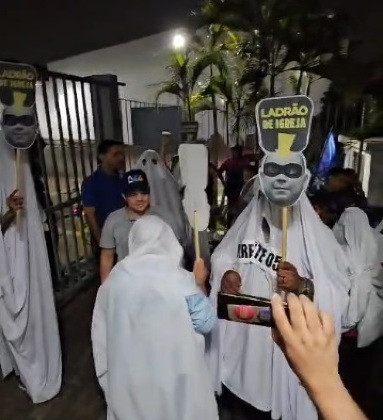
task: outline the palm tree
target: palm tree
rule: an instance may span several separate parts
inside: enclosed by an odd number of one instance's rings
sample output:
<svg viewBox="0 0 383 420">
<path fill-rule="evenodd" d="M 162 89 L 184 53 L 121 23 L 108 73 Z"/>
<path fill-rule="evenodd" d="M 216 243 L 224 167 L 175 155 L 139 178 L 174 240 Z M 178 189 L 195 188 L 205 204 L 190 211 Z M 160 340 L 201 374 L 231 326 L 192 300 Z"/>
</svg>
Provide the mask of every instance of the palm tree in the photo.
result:
<svg viewBox="0 0 383 420">
<path fill-rule="evenodd" d="M 231 117 L 233 121 L 232 126 L 232 131 L 236 138 L 237 145 L 240 141 L 240 133 L 250 128 L 254 128 L 256 124 L 255 119 L 255 114 L 254 110 L 256 104 L 261 98 L 266 96 L 266 93 L 260 84 L 256 94 L 253 86 L 250 90 L 250 84 L 243 78 L 246 62 L 237 56 L 231 63 L 222 68 L 219 74 L 211 77 L 208 84 L 203 91 L 203 95 L 208 96 L 213 94 L 222 99 L 225 104 L 225 111 L 228 119 Z"/>
<path fill-rule="evenodd" d="M 253 73 L 255 68 L 255 80 L 257 80 L 260 72 L 264 77 L 269 76 L 270 82 L 270 95 L 275 96 L 275 80 L 278 74 L 284 71 L 286 66 L 289 61 L 289 51 L 284 42 L 290 29 L 290 18 L 286 11 L 288 10 L 284 5 L 285 2 L 281 2 L 277 0 L 263 0 L 259 1 L 249 0 L 208 0 L 201 12 L 212 22 L 218 22 L 227 26 L 234 31 L 238 31 L 240 35 L 239 52 L 244 59 L 248 61 L 247 72 L 249 77 Z"/>
<path fill-rule="evenodd" d="M 340 32 L 341 26 L 341 20 L 333 13 L 327 12 L 323 13 L 315 9 L 313 10 L 308 9 L 294 16 L 292 23 L 288 41 L 290 51 L 289 58 L 297 64 L 290 70 L 296 70 L 298 74 L 295 93 L 300 94 L 304 75 L 309 75 L 315 73 L 315 69 L 320 66 L 326 66 L 334 57 L 338 57 L 341 53 L 340 46 L 341 36 Z M 312 7 L 316 6 L 316 2 L 310 1 L 309 6 L 312 2 Z M 313 76 L 308 79 L 316 78 Z"/>
<path fill-rule="evenodd" d="M 202 12 L 207 22 L 225 25 L 234 31 L 238 31 L 240 35 L 239 52 L 247 62 L 246 76 L 249 81 L 253 75 L 257 81 L 260 74 L 269 79 L 269 94 L 273 97 L 276 93 L 276 77 L 287 70 L 287 65 L 293 61 L 298 63 L 296 67 L 299 72 L 297 91 L 301 88 L 303 74 L 319 64 L 319 57 L 332 51 L 337 44 L 339 21 L 334 14 L 326 11 L 319 0 L 257 0 L 206 0 Z"/>
<path fill-rule="evenodd" d="M 168 94 L 176 96 L 181 102 L 183 106 L 184 116 L 188 122 L 194 121 L 196 114 L 204 110 L 212 110 L 212 101 L 202 94 L 203 77 L 206 69 L 213 65 L 219 68 L 225 66 L 223 59 L 218 51 L 213 51 L 200 56 L 195 56 L 192 49 L 189 48 L 182 52 L 172 52 L 170 55 L 171 64 L 167 67 L 170 74 L 170 79 L 161 83 L 161 87 L 157 93 L 156 100 L 157 104 L 162 94 Z"/>
<path fill-rule="evenodd" d="M 204 25 L 202 20 L 198 21 L 202 26 L 198 29 L 192 39 L 191 48 L 196 56 L 200 58 L 200 59 L 207 58 L 211 63 L 208 68 L 208 73 L 207 77 L 211 78 L 221 70 L 225 63 L 226 54 L 232 50 L 236 41 L 235 34 L 223 25 L 217 24 Z M 213 120 L 214 134 L 218 134 L 217 106 L 215 94 L 212 92 L 211 100 L 213 115 Z"/>
</svg>

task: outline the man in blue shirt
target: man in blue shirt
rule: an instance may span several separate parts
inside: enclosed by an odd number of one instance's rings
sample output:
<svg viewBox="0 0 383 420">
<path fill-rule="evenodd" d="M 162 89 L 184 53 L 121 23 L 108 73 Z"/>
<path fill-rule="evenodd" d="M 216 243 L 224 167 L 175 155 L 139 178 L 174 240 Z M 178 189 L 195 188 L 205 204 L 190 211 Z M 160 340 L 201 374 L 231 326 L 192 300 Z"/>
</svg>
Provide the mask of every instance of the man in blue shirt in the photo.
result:
<svg viewBox="0 0 383 420">
<path fill-rule="evenodd" d="M 102 228 L 109 214 L 123 207 L 125 203 L 123 195 L 127 180 L 125 172 L 125 158 L 124 145 L 120 142 L 112 140 L 108 140 L 101 142 L 98 148 L 98 157 L 100 164 L 98 168 L 91 176 L 84 180 L 82 188 L 82 199 L 85 215 L 92 235 L 96 243 L 99 244 Z"/>
</svg>

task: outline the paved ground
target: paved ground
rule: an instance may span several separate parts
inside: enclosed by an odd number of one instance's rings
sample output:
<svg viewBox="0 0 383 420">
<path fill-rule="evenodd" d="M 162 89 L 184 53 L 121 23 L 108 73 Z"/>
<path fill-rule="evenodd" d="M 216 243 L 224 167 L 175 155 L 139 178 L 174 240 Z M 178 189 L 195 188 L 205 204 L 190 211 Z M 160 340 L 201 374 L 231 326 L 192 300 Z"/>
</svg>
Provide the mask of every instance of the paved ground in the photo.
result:
<svg viewBox="0 0 383 420">
<path fill-rule="evenodd" d="M 63 347 L 64 367 L 64 378 L 62 390 L 58 397 L 47 403 L 39 405 L 33 405 L 22 391 L 18 387 L 17 382 L 14 377 L 0 382 L 0 420 L 100 420 L 106 418 L 102 395 L 99 390 L 94 373 L 90 341 L 90 327 L 92 310 L 96 292 L 95 287 L 81 294 L 63 309 L 59 315 Z"/>
<path fill-rule="evenodd" d="M 106 416 L 102 395 L 98 387 L 94 374 L 90 340 L 90 327 L 92 310 L 96 292 L 94 287 L 82 293 L 62 310 L 59 315 L 63 345 L 64 365 L 64 379 L 62 391 L 58 397 L 47 403 L 39 405 L 33 405 L 22 391 L 18 387 L 17 382 L 14 377 L 0 382 L 0 420 L 105 420 Z M 383 339 L 370 348 L 359 352 L 350 343 L 342 343 L 342 359 L 341 370 L 348 385 L 354 397 L 366 412 L 371 420 L 383 420 Z M 221 407 L 221 420 L 255 420 L 254 415 L 238 414 L 230 398 L 225 398 Z"/>
</svg>

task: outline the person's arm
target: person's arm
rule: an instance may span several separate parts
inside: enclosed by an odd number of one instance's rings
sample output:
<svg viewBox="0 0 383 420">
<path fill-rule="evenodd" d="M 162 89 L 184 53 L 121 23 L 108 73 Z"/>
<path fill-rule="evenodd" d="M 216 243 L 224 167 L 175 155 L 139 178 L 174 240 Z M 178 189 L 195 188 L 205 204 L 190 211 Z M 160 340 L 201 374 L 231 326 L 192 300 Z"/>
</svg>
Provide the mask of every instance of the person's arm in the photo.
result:
<svg viewBox="0 0 383 420">
<path fill-rule="evenodd" d="M 114 265 L 115 249 L 107 249 L 103 248 L 102 250 L 101 248 L 100 263 L 100 273 L 101 283 L 104 283 L 107 278 L 109 275 Z"/>
<path fill-rule="evenodd" d="M 6 232 L 16 219 L 17 212 L 23 210 L 23 197 L 19 196 L 18 190 L 15 190 L 7 199 L 7 205 L 9 209 L 4 215 L 0 217 L 0 223 L 2 234 Z"/>
<path fill-rule="evenodd" d="M 220 180 L 223 185 L 224 183 L 224 181 L 223 176 L 219 169 L 212 163 L 209 163 L 210 168 L 212 175 L 216 177 Z M 222 167 L 221 165 L 221 167 L 220 170 Z"/>
<path fill-rule="evenodd" d="M 2 234 L 4 234 L 9 228 L 13 223 L 16 217 L 16 212 L 12 211 L 14 210 L 9 210 L 2 216 L 1 217 L 0 222 Z"/>
<path fill-rule="evenodd" d="M 187 296 L 186 299 L 189 311 L 195 331 L 199 334 L 206 335 L 211 332 L 217 320 L 217 315 L 216 317 L 215 311 L 209 299 L 201 293 L 195 295 Z"/>
<path fill-rule="evenodd" d="M 225 163 L 224 161 L 220 167 L 217 172 L 218 176 L 222 181 L 223 185 L 224 184 L 224 180 L 223 175 L 225 171 L 226 173 L 227 161 L 225 161 Z"/>
<path fill-rule="evenodd" d="M 90 231 L 97 245 L 99 245 L 101 237 L 101 230 L 98 224 L 96 216 L 96 209 L 93 207 L 84 207 L 84 212 L 86 220 L 89 226 Z"/>
<path fill-rule="evenodd" d="M 343 384 L 338 373 L 338 363 L 339 359 L 338 348 L 333 318 L 328 314 L 318 311 L 315 305 L 305 296 L 298 297 L 291 293 L 287 297 L 289 313 L 289 319 L 286 312 L 279 295 L 272 297 L 272 312 L 276 327 L 272 334 L 276 343 L 282 350 L 290 366 L 300 379 L 324 420 L 366 420 L 367 418 L 352 399 Z"/>
<path fill-rule="evenodd" d="M 101 284 L 105 281 L 109 275 L 113 267 L 115 258 L 116 249 L 116 245 L 114 231 L 114 223 L 113 214 L 107 217 L 107 219 L 102 230 L 100 242 L 101 253 L 100 254 L 100 272 Z"/>
<path fill-rule="evenodd" d="M 101 235 L 101 229 L 97 221 L 96 214 L 96 193 L 94 190 L 94 183 L 92 178 L 88 178 L 83 182 L 82 189 L 82 202 L 84 207 L 84 211 L 85 217 L 87 222 L 92 236 L 98 246 L 100 241 Z"/>
</svg>

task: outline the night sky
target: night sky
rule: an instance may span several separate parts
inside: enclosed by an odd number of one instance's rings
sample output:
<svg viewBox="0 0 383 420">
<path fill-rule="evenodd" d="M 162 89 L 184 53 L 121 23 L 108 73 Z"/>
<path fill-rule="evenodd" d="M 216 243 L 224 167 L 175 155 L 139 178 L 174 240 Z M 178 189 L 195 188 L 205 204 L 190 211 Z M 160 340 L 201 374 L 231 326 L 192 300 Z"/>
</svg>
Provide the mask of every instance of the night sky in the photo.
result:
<svg viewBox="0 0 383 420">
<path fill-rule="evenodd" d="M 0 59 L 15 59 L 36 64 L 42 64 L 73 55 L 121 43 L 167 30 L 186 25 L 191 10 L 197 8 L 200 0 L 60 0 L 8 0 L 7 4 L 2 0 L 0 8 L 0 35 L 2 42 L 0 49 Z M 360 61 L 375 60 L 383 56 L 381 50 L 383 42 L 383 0 L 322 0 L 334 9 L 339 7 L 350 16 L 349 32 L 350 38 L 360 41 L 353 55 Z"/>
</svg>

